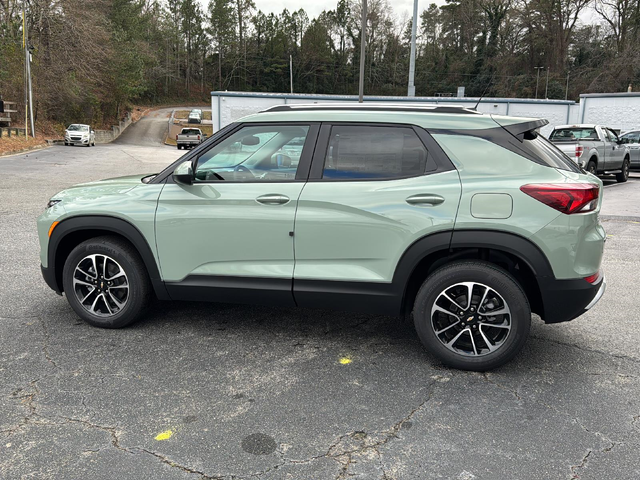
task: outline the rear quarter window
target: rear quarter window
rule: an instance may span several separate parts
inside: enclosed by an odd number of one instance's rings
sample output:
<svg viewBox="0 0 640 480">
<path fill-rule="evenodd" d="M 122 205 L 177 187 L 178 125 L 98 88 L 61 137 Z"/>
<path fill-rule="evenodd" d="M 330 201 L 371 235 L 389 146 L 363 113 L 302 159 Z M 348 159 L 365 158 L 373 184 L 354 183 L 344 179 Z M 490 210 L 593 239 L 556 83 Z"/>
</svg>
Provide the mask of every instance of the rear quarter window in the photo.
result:
<svg viewBox="0 0 640 480">
<path fill-rule="evenodd" d="M 545 164 L 553 168 L 580 173 L 581 171 L 577 164 L 567 156 L 553 144 L 541 135 L 534 132 L 526 132 L 523 142 L 528 149 L 532 153 Z"/>
</svg>

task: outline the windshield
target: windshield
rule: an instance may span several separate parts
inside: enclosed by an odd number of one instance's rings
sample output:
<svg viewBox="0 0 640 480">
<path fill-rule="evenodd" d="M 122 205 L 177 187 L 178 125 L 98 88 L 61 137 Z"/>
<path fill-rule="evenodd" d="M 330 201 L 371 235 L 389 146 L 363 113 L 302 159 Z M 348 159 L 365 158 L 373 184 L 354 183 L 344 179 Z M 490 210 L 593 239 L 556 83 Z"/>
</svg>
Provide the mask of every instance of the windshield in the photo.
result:
<svg viewBox="0 0 640 480">
<path fill-rule="evenodd" d="M 563 128 L 554 130 L 549 138 L 552 141 L 565 141 L 588 140 L 598 140 L 598 136 L 595 129 L 591 128 L 576 127 L 574 128 Z"/>
<path fill-rule="evenodd" d="M 85 132 L 89 130 L 89 127 L 86 125 L 82 125 L 72 124 L 66 129 L 69 131 L 81 131 Z"/>
</svg>

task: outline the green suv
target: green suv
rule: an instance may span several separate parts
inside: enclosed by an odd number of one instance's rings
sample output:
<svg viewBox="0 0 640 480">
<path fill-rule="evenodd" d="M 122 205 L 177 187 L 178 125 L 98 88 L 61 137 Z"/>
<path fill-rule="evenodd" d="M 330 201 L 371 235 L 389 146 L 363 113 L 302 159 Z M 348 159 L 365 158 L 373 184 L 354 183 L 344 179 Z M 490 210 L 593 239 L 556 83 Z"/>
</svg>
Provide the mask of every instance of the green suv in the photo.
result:
<svg viewBox="0 0 640 480">
<path fill-rule="evenodd" d="M 348 310 L 412 317 L 423 344 L 444 363 L 461 369 L 487 370 L 508 362 L 523 346 L 529 333 L 532 311 L 548 323 L 568 321 L 581 315 L 598 301 L 606 288 L 600 268 L 606 234 L 598 219 L 603 182 L 582 170 L 537 132 L 546 120 L 485 115 L 460 107 L 337 105 L 280 105 L 227 126 L 159 174 L 123 177 L 79 185 L 55 195 L 38 222 L 43 277 L 54 292 L 64 292 L 74 312 L 93 326 L 120 328 L 139 318 L 151 299 L 234 302 Z"/>
</svg>

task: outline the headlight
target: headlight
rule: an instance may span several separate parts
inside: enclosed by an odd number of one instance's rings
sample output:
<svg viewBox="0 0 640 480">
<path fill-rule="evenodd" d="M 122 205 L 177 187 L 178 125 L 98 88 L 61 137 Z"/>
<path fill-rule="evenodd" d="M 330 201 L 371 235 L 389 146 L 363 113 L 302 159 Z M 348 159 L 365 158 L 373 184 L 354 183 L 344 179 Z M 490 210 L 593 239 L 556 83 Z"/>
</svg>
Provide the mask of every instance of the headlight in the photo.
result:
<svg viewBox="0 0 640 480">
<path fill-rule="evenodd" d="M 48 209 L 52 207 L 61 202 L 61 200 L 57 199 L 51 199 L 47 204 L 46 209 Z"/>
</svg>

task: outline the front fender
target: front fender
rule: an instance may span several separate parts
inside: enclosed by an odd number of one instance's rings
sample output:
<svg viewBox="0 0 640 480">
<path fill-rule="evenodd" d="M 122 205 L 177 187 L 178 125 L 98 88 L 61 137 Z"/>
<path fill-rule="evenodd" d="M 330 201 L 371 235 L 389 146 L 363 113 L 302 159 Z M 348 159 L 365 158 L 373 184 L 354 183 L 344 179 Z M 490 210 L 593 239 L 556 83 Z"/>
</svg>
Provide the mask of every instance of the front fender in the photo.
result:
<svg viewBox="0 0 640 480">
<path fill-rule="evenodd" d="M 63 292 L 62 279 L 62 269 L 67 256 L 76 245 L 70 242 L 72 238 L 85 238 L 84 231 L 90 237 L 108 234 L 115 234 L 123 237 L 134 246 L 142 258 L 156 294 L 161 301 L 170 299 L 162 280 L 156 260 L 148 241 L 138 229 L 130 223 L 120 218 L 108 216 L 93 215 L 89 216 L 77 216 L 64 219 L 55 227 L 49 239 L 47 252 L 48 256 L 48 266 L 50 278 L 54 278 L 55 291 Z"/>
</svg>

